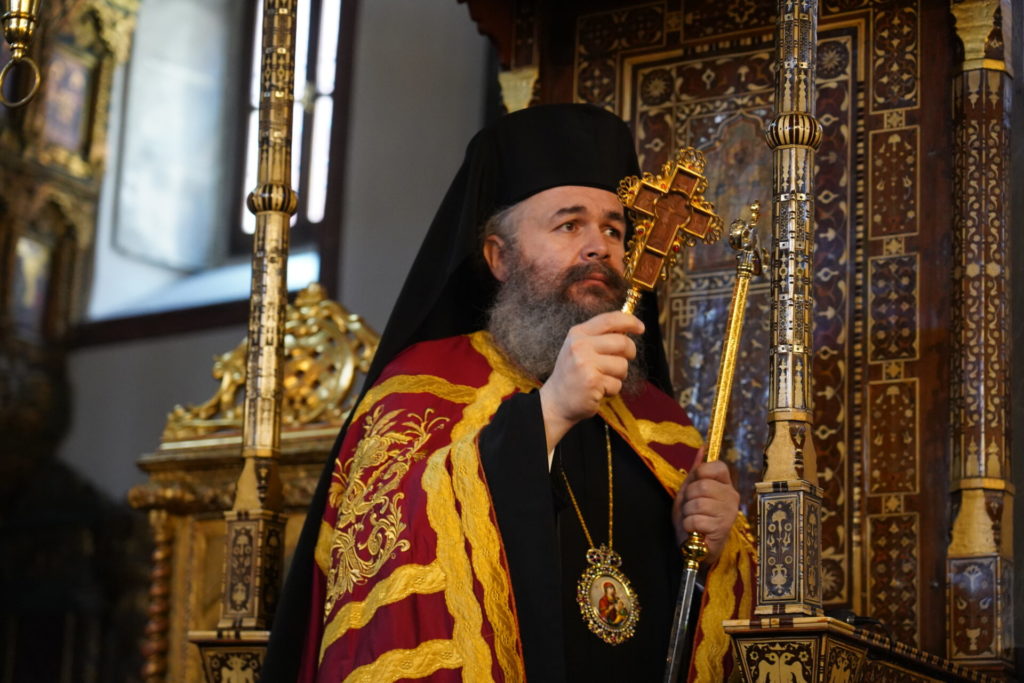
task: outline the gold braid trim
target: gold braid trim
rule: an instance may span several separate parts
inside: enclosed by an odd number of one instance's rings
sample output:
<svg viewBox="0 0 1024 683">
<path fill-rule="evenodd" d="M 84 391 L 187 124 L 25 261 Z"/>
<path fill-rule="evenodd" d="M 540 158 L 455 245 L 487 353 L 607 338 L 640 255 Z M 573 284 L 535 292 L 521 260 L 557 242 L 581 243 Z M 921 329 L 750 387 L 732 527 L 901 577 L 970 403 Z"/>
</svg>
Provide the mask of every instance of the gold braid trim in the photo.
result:
<svg viewBox="0 0 1024 683">
<path fill-rule="evenodd" d="M 493 371 L 501 375 L 511 382 L 511 387 L 521 392 L 526 392 L 541 385 L 526 375 L 503 354 L 494 343 L 490 334 L 485 331 L 479 331 L 469 335 L 471 346 L 486 359 Z"/>
<path fill-rule="evenodd" d="M 639 421 L 634 417 L 619 395 L 602 402 L 598 413 L 636 452 L 671 496 L 674 496 L 686 475 L 686 472 L 673 466 L 649 446 L 648 442 L 665 443 L 672 443 L 672 432 L 678 430 L 670 430 L 660 427 L 671 423 L 654 423 L 647 420 L 649 434 L 645 435 Z"/>
<path fill-rule="evenodd" d="M 359 403 L 352 417 L 351 424 L 355 425 L 379 400 L 392 393 L 406 394 L 417 393 L 429 393 L 448 401 L 460 404 L 467 404 L 474 400 L 476 393 L 476 389 L 470 386 L 455 384 L 435 375 L 396 375 L 370 389 Z"/>
<path fill-rule="evenodd" d="M 640 419 L 637 422 L 640 433 L 645 442 L 651 442 L 669 445 L 682 444 L 694 448 L 698 448 L 704 443 L 698 430 L 691 425 L 686 426 L 670 421 L 656 422 Z"/>
<path fill-rule="evenodd" d="M 397 649 L 388 651 L 372 662 L 356 669 L 343 679 L 345 683 L 389 683 L 402 679 L 425 678 L 440 669 L 457 669 L 462 663 L 459 651 L 450 640 L 429 640 L 411 649 Z"/>
<path fill-rule="evenodd" d="M 494 630 L 494 646 L 505 680 L 514 681 L 525 679 L 525 672 L 519 650 L 517 621 L 510 607 L 511 588 L 508 575 L 501 562 L 501 538 L 489 515 L 492 505 L 487 485 L 480 475 L 480 458 L 477 439 L 481 430 L 488 424 L 505 396 L 514 391 L 513 383 L 496 369 L 490 376 L 487 385 L 480 390 L 477 401 L 466 408 L 463 419 L 453 430 L 452 457 L 455 489 L 461 508 L 463 528 L 472 549 L 471 555 L 474 572 L 483 587 L 484 605 L 488 619 Z"/>
<path fill-rule="evenodd" d="M 465 540 L 461 530 L 453 492 L 453 483 L 448 471 L 450 447 L 444 447 L 430 456 L 421 483 L 427 496 L 426 510 L 429 522 L 437 536 L 437 562 L 447 578 L 444 594 L 447 608 L 454 620 L 453 639 L 457 651 L 463 661 L 463 680 L 491 681 L 491 652 L 482 635 L 482 614 L 473 590 L 473 573 L 465 549 Z"/>
<path fill-rule="evenodd" d="M 327 649 L 350 630 L 364 627 L 369 623 L 379 608 L 402 600 L 413 594 L 424 594 L 437 592 L 444 589 L 445 577 L 436 562 L 428 565 L 409 564 L 398 567 L 391 575 L 375 584 L 373 588 L 363 601 L 346 603 L 327 624 L 322 637 L 319 659 L 321 663 Z"/>
<path fill-rule="evenodd" d="M 334 529 L 332 525 L 322 521 L 314 553 L 314 559 L 321 572 L 326 576 L 330 570 L 332 560 L 330 551 L 333 540 Z"/>
<path fill-rule="evenodd" d="M 731 646 L 730 637 L 725 633 L 722 623 L 725 619 L 749 617 L 753 590 L 750 573 L 754 549 L 743 529 L 746 524 L 745 518 L 740 514 L 731 529 L 721 556 L 708 575 L 706 583 L 706 594 L 715 598 L 705 600 L 699 623 L 702 637 L 693 657 L 694 668 L 698 676 L 698 682 L 712 683 L 724 680 L 724 659 Z M 736 606 L 735 587 L 737 579 L 742 579 L 743 594 L 739 612 L 734 612 Z"/>
</svg>

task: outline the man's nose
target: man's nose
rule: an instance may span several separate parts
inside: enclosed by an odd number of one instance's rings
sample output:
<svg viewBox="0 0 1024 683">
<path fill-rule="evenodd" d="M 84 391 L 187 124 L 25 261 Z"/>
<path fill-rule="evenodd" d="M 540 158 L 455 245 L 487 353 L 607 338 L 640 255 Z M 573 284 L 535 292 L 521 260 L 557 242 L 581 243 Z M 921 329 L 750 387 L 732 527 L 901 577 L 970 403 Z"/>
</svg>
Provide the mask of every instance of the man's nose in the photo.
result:
<svg viewBox="0 0 1024 683">
<path fill-rule="evenodd" d="M 595 227 L 586 229 L 586 240 L 581 251 L 584 261 L 596 261 L 607 260 L 610 256 L 608 241 L 599 229 Z"/>
</svg>

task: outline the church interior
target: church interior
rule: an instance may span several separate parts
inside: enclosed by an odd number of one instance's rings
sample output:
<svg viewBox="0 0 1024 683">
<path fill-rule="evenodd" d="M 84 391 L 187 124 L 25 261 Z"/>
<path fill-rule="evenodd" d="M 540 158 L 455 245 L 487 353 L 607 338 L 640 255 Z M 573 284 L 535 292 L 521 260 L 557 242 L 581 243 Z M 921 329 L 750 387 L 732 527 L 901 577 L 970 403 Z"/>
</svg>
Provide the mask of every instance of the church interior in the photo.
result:
<svg viewBox="0 0 1024 683">
<path fill-rule="evenodd" d="M 742 680 L 1016 680 L 1024 666 L 1024 539 L 1015 487 L 1022 481 L 1024 407 L 1024 238 L 1024 124 L 1024 10 L 1011 0 L 3 0 L 0 96 L 0 682 L 255 680 L 274 599 L 314 487 L 422 238 L 473 133 L 505 112 L 543 103 L 584 102 L 613 111 L 631 125 L 642 170 L 656 174 L 680 147 L 693 146 L 707 157 L 708 196 L 728 225 L 761 202 L 760 239 L 773 261 L 750 285 L 722 451 L 757 539 L 764 601 L 732 634 Z M 677 398 L 703 434 L 709 429 L 735 272 L 733 253 L 725 243 L 688 247 L 659 288 L 662 328 Z M 262 481 L 247 453 L 269 442 L 280 487 L 275 506 L 239 514 L 240 501 Z M 782 491 L 798 554 L 784 557 L 772 547 L 781 513 L 763 501 Z M 269 361 L 248 340 L 280 337 L 283 379 L 259 385 Z M 776 358 L 784 352 L 806 359 L 808 383 L 795 389 L 782 381 Z M 797 563 L 792 593 L 768 595 L 778 563 Z M 804 240 L 779 235 L 793 206 L 814 229 Z M 788 282 L 807 302 L 803 323 L 784 322 Z M 274 182 L 295 189 L 289 215 L 269 209 Z M 253 386 L 282 398 L 269 419 L 257 412 Z M 263 93 L 294 80 L 282 103 L 266 104 Z M 805 140 L 782 114 L 816 122 Z M 803 171 L 809 194 L 785 185 Z M 272 66 L 267 45 L 293 57 Z M 246 594 L 238 615 L 231 586 Z M 234 576 L 251 570 L 262 588 Z M 274 293 L 287 279 L 288 304 Z"/>
</svg>

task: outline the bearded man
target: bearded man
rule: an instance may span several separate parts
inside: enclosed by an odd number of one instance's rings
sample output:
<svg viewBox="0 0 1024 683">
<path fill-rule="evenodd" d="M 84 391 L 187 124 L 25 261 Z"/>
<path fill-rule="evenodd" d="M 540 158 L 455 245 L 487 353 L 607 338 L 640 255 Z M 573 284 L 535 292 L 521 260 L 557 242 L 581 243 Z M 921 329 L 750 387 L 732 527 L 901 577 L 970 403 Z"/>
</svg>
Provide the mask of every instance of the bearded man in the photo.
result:
<svg viewBox="0 0 1024 683">
<path fill-rule="evenodd" d="M 721 620 L 749 615 L 753 550 L 742 520 L 737 521 L 738 497 L 723 463 L 699 463 L 699 436 L 672 397 L 653 295 L 644 300 L 640 319 L 622 312 L 624 246 L 629 226 L 614 192 L 620 178 L 638 173 L 631 135 L 621 120 L 606 111 L 583 105 L 551 105 L 510 114 L 477 134 L 436 217 L 387 326 L 363 395 L 343 432 L 312 506 L 275 624 L 263 680 L 440 680 L 567 681 L 599 676 L 610 680 L 661 680 L 682 562 L 678 544 L 692 531 L 705 533 L 710 552 L 704 597 L 692 651 L 690 675 L 692 680 L 723 681 L 732 665 Z M 611 581 L 626 617 L 609 623 L 598 609 Z"/>
</svg>

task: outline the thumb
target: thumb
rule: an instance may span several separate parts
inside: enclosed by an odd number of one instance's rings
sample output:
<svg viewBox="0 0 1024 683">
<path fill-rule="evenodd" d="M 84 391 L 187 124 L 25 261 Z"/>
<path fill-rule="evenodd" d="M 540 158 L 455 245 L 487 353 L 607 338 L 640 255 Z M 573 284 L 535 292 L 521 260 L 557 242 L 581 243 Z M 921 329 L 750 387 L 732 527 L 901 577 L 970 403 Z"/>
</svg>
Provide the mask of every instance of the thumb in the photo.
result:
<svg viewBox="0 0 1024 683">
<path fill-rule="evenodd" d="M 688 472 L 683 484 L 684 488 L 691 479 L 695 480 L 700 477 L 696 472 L 700 465 L 705 461 L 706 453 L 706 445 L 702 444 L 699 448 L 694 458 L 694 460 Z"/>
<path fill-rule="evenodd" d="M 691 480 L 695 481 L 699 477 L 696 473 L 697 468 L 704 462 L 705 456 L 705 446 L 703 443 L 699 448 L 689 470 L 686 475 L 676 494 L 674 504 L 674 508 L 681 508 L 684 497 L 684 491 Z"/>
</svg>

